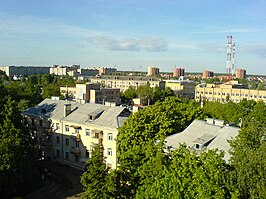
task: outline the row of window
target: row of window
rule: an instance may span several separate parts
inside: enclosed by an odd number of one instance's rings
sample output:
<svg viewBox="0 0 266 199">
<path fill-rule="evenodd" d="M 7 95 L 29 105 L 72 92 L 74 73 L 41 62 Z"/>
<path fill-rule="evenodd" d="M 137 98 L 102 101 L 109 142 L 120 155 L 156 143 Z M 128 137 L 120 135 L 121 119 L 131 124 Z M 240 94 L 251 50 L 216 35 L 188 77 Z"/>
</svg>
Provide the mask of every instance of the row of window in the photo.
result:
<svg viewBox="0 0 266 199">
<path fill-rule="evenodd" d="M 85 135 L 87 136 L 91 136 L 93 138 L 99 138 L 99 132 L 93 130 L 87 129 L 85 129 Z M 112 141 L 113 139 L 113 135 L 112 133 L 108 133 L 107 138 L 107 140 Z M 69 125 L 65 125 L 65 131 L 68 132 L 70 131 L 70 127 Z M 75 134 L 79 134 L 81 129 L 77 128 L 75 128 Z M 56 123 L 56 130 L 59 130 L 59 123 Z"/>
<path fill-rule="evenodd" d="M 255 98 L 262 98 L 266 99 L 266 96 L 264 96 L 258 95 L 260 96 L 254 95 L 245 94 L 233 93 L 222 93 L 222 95 L 230 94 L 232 96 L 241 96 Z M 202 94 L 211 94 L 212 96 L 212 93 L 213 92 L 199 92 L 198 90 L 197 94 L 201 93 Z M 216 92 L 213 93 L 215 96 L 216 94 Z M 221 95 L 221 93 L 218 93 L 218 95 Z"/>
</svg>

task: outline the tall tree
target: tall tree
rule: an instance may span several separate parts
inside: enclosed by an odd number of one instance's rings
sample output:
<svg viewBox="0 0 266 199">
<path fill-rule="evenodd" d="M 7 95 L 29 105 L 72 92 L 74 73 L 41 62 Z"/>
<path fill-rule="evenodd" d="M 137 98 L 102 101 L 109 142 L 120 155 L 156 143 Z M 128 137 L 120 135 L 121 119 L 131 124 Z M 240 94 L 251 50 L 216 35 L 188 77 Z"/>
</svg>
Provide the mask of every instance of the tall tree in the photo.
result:
<svg viewBox="0 0 266 199">
<path fill-rule="evenodd" d="M 107 170 L 106 165 L 103 159 L 103 154 L 102 156 L 100 145 L 96 145 L 93 151 L 92 152 L 91 157 L 87 162 L 85 171 L 81 177 L 81 182 L 84 187 L 84 191 L 85 191 L 82 197 L 85 198 L 95 199 L 102 198 L 109 198 L 107 189 L 106 184 L 107 177 L 108 173 L 108 168 Z"/>
</svg>

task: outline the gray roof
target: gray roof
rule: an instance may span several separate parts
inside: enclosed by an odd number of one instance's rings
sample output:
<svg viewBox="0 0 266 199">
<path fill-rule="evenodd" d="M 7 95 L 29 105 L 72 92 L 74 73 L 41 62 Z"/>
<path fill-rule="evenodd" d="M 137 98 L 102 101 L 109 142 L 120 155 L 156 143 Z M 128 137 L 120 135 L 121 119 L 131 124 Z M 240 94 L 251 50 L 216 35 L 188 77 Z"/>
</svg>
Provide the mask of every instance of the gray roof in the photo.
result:
<svg viewBox="0 0 266 199">
<path fill-rule="evenodd" d="M 36 106 L 28 109 L 22 113 L 26 115 L 53 119 L 58 120 L 60 119 L 64 121 L 68 121 L 79 124 L 92 124 L 112 128 L 116 128 L 120 127 L 128 116 L 128 114 L 122 114 L 125 112 L 125 108 L 121 107 L 110 107 L 99 104 L 92 104 L 88 103 L 84 104 L 79 103 L 70 101 L 58 100 L 46 99 Z M 71 112 L 64 118 L 64 104 L 71 104 Z M 96 119 L 92 120 L 89 119 L 89 115 L 96 117 Z"/>
<path fill-rule="evenodd" d="M 167 146 L 172 148 L 174 149 L 178 148 L 180 144 L 186 144 L 186 145 L 191 147 L 195 144 L 200 144 L 204 145 L 207 149 L 213 149 L 218 148 L 219 150 L 223 150 L 225 151 L 225 155 L 224 160 L 228 161 L 230 157 L 229 151 L 230 147 L 228 140 L 232 139 L 233 138 L 237 135 L 239 131 L 239 127 L 225 126 L 220 126 L 208 123 L 204 121 L 196 120 L 194 120 L 183 132 L 177 133 L 167 137 L 165 140 Z"/>
</svg>

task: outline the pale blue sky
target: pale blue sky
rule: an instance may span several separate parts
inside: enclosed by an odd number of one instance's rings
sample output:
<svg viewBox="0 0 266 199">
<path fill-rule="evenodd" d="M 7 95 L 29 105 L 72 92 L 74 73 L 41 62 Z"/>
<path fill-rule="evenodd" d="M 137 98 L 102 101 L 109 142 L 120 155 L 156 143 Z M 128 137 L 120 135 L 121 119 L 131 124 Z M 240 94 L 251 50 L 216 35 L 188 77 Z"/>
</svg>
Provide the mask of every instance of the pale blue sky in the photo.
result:
<svg viewBox="0 0 266 199">
<path fill-rule="evenodd" d="M 153 0 L 0 0 L 0 65 L 51 65 L 55 64 L 64 65 L 79 64 L 84 68 L 92 66 L 116 66 L 118 70 L 139 70 L 146 71 L 148 66 L 158 65 L 160 71 L 171 72 L 174 66 L 183 67 L 189 72 L 195 72 L 207 69 L 216 72 L 225 72 L 226 60 L 226 37 L 229 25 L 236 44 L 235 67 L 246 68 L 248 74 L 266 74 L 266 0 Z"/>
</svg>

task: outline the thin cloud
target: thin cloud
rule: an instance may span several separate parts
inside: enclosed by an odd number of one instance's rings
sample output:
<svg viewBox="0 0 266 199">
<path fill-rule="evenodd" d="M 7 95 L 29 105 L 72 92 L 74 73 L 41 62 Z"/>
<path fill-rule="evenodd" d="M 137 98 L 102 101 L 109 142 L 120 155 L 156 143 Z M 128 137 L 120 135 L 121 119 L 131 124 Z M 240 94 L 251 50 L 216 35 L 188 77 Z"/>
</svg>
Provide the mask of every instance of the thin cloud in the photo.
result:
<svg viewBox="0 0 266 199">
<path fill-rule="evenodd" d="M 89 43 L 98 45 L 104 48 L 105 49 L 113 51 L 137 51 L 144 50 L 157 52 L 160 51 L 166 51 L 167 49 L 167 41 L 159 37 L 155 37 L 151 36 L 152 37 L 146 37 L 138 39 L 129 38 L 129 39 L 118 40 L 107 36 L 93 36 L 88 38 Z"/>
</svg>

